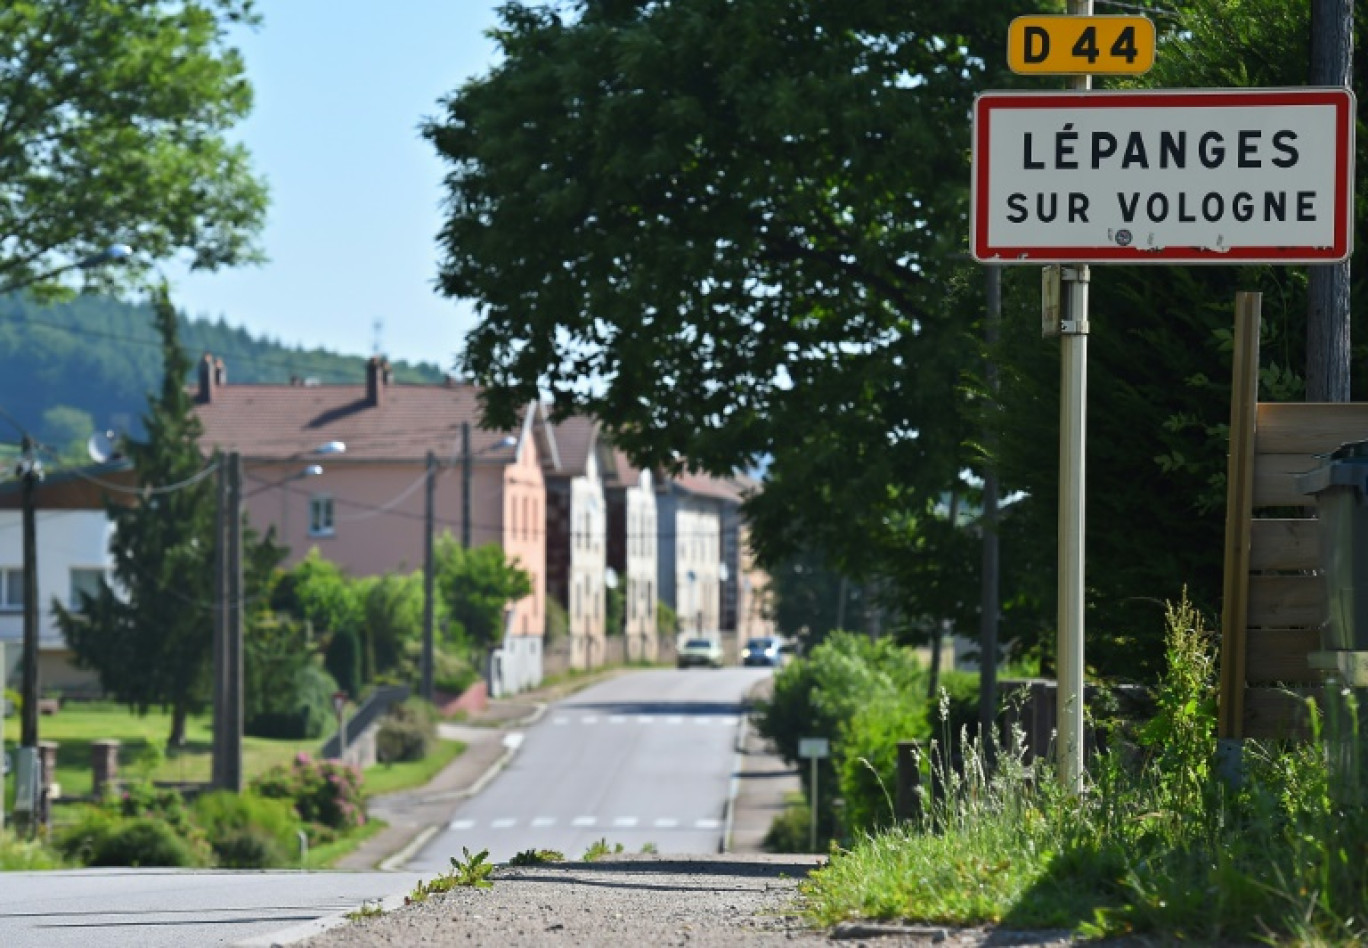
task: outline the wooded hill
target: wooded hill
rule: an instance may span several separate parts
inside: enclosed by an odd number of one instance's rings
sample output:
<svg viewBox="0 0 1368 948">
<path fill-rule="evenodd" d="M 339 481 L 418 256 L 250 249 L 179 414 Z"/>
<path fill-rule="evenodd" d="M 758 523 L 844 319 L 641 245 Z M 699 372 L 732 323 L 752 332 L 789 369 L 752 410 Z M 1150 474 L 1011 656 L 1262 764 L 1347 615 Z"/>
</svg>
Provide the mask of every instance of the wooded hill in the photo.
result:
<svg viewBox="0 0 1368 948">
<path fill-rule="evenodd" d="M 20 295 L 0 296 L 0 408 L 32 433 L 44 445 L 69 460 L 85 459 L 84 442 L 94 430 L 140 433 L 147 394 L 161 382 L 162 360 L 150 305 L 97 296 L 80 296 L 69 302 L 43 307 Z M 225 360 L 230 383 L 285 383 L 295 377 L 327 383 L 363 383 L 365 357 L 342 355 L 325 350 L 290 347 L 270 338 L 260 338 L 220 320 L 193 319 L 180 315 L 180 337 L 193 365 L 206 350 Z M 393 369 L 397 382 L 437 382 L 443 378 L 442 368 L 433 364 L 396 362 Z M 0 437 L 0 443 L 19 440 L 13 424 Z"/>
</svg>

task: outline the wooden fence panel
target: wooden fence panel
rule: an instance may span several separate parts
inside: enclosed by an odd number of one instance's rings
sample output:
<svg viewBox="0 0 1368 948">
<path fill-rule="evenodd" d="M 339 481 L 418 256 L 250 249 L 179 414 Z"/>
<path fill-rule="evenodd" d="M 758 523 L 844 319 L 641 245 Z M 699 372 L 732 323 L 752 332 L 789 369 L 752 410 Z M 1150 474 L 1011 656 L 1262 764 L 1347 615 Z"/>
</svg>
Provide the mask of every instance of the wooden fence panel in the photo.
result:
<svg viewBox="0 0 1368 948">
<path fill-rule="evenodd" d="M 1246 680 L 1250 683 L 1317 684 L 1322 676 L 1308 665 L 1308 654 L 1320 648 L 1320 632 L 1316 629 L 1252 629 L 1247 632 Z"/>
<path fill-rule="evenodd" d="M 1255 454 L 1328 454 L 1347 441 L 1368 439 L 1368 403 L 1263 403 L 1257 406 Z"/>
<path fill-rule="evenodd" d="M 1251 524 L 1250 569 L 1260 571 L 1310 571 L 1316 569 L 1319 562 L 1319 533 L 1316 521 L 1307 519 L 1255 519 Z"/>
</svg>

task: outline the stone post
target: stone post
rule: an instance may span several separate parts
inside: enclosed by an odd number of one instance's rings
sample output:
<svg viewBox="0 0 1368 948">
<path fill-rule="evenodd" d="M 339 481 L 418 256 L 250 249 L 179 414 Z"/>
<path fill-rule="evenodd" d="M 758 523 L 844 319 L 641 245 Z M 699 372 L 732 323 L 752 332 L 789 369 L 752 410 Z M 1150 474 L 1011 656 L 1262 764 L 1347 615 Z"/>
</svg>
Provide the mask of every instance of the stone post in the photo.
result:
<svg viewBox="0 0 1368 948">
<path fill-rule="evenodd" d="M 93 796 L 97 799 L 103 796 L 106 787 L 113 788 L 118 780 L 118 755 L 120 747 L 119 740 L 97 740 L 91 744 L 92 785 Z"/>
</svg>

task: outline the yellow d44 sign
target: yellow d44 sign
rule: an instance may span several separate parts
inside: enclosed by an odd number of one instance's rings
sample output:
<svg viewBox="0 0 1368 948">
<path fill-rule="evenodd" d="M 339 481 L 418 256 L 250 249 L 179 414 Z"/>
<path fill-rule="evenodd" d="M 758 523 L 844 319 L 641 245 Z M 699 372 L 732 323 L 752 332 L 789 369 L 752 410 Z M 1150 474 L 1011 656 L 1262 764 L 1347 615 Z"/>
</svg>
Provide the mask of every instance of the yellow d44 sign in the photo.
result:
<svg viewBox="0 0 1368 948">
<path fill-rule="evenodd" d="M 1018 17 L 1009 25 L 1008 62 L 1013 72 L 1020 74 L 1055 75 L 1086 74 L 1109 75 L 1142 74 L 1153 66 L 1156 42 L 1154 25 L 1149 19 L 1139 16 L 1094 16 L 1040 15 Z"/>
</svg>

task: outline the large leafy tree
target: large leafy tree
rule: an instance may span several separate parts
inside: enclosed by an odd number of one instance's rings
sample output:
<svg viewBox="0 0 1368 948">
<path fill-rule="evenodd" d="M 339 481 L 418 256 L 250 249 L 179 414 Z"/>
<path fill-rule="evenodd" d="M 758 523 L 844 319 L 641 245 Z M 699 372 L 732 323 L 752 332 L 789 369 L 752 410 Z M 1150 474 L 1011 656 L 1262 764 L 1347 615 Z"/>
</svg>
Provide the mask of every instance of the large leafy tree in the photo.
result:
<svg viewBox="0 0 1368 948">
<path fill-rule="evenodd" d="M 503 550 L 496 543 L 467 549 L 448 533 L 437 539 L 434 550 L 436 591 L 451 621 L 448 635 L 454 645 L 463 646 L 477 656 L 502 640 L 505 608 L 532 593 L 531 576 L 515 562 L 508 560 Z"/>
<path fill-rule="evenodd" d="M 459 89 L 424 131 L 451 167 L 441 282 L 443 293 L 476 299 L 482 315 L 463 356 L 465 368 L 487 387 L 486 408 L 495 423 L 508 423 L 527 400 L 549 390 L 559 411 L 583 410 L 610 421 L 621 445 L 641 460 L 668 464 L 677 453 L 719 471 L 788 442 L 820 418 L 887 406 L 890 374 L 903 393 L 916 389 L 922 369 L 950 356 L 951 338 L 936 329 L 937 268 L 963 238 L 969 103 L 982 65 L 973 49 L 1005 34 L 1005 5 L 982 0 L 945 6 L 873 0 L 821 5 L 797 0 L 626 2 L 582 1 L 555 5 L 505 4 L 497 36 L 504 59 L 490 74 Z M 934 417 L 883 427 L 880 438 L 913 442 L 914 455 L 936 449 Z M 927 398 L 914 390 L 910 412 Z"/>
<path fill-rule="evenodd" d="M 1006 81 L 997 65 L 1008 18 L 1023 10 L 990 0 L 936 6 L 877 0 L 818 5 L 804 0 L 506 3 L 499 67 L 453 94 L 424 132 L 452 166 L 441 285 L 446 294 L 476 299 L 482 317 L 464 352 L 464 368 L 486 386 L 486 410 L 495 423 L 507 422 L 528 399 L 549 391 L 559 411 L 599 415 L 639 462 L 671 466 L 679 457 L 721 473 L 766 454 L 771 474 L 753 534 L 770 561 L 814 543 L 844 573 L 870 579 L 897 564 L 901 605 L 916 613 L 940 608 L 924 594 L 937 587 L 906 565 L 936 563 L 919 531 L 969 460 L 961 373 L 977 352 L 966 314 L 946 305 L 947 283 L 966 233 L 970 101 L 977 88 Z"/>
<path fill-rule="evenodd" d="M 227 27 L 254 19 L 250 0 L 29 0 L 0 5 L 0 220 L 0 285 L 20 283 L 120 242 L 135 246 L 136 259 L 145 263 L 185 252 L 194 267 L 211 268 L 256 259 L 253 236 L 262 224 L 266 199 L 264 185 L 250 173 L 247 151 L 224 134 L 250 110 L 251 96 L 240 55 L 228 45 Z M 117 279 L 109 269 L 86 274 L 94 282 Z"/>
<path fill-rule="evenodd" d="M 143 421 L 146 438 L 125 440 L 120 448 L 136 470 L 139 489 L 133 503 L 126 494 L 113 498 L 106 508 L 114 528 L 110 551 L 113 559 L 114 584 L 103 584 L 95 596 L 82 595 L 80 608 L 73 613 L 54 600 L 56 618 L 80 665 L 97 671 L 104 690 L 141 714 L 156 706 L 171 710 L 170 744 L 182 744 L 188 715 L 204 706 L 207 699 L 216 601 L 213 576 L 216 500 L 213 479 L 198 446 L 202 429 L 184 382 L 191 366 L 178 342 L 176 313 L 164 289 L 155 297 L 154 314 L 162 345 L 164 372 L 159 391 L 151 395 Z M 252 531 L 244 532 L 244 589 L 249 602 L 259 599 L 281 554 L 269 535 L 263 541 Z"/>
</svg>

